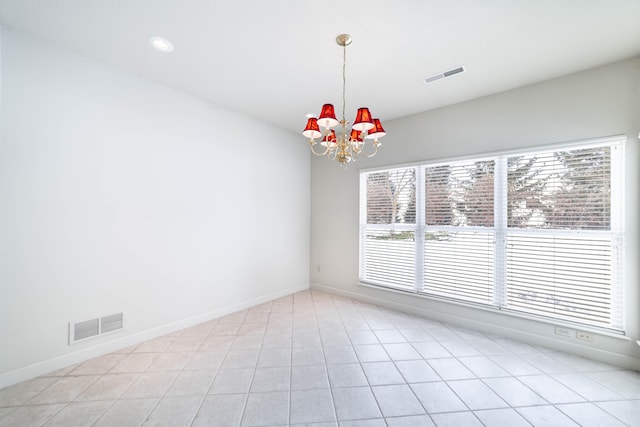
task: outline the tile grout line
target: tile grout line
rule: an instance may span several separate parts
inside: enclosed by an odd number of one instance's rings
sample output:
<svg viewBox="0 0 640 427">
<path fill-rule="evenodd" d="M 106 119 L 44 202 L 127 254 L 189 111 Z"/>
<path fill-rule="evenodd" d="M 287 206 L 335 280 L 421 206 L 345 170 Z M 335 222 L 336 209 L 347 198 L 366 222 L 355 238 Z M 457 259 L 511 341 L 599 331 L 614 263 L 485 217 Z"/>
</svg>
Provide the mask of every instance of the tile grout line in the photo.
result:
<svg viewBox="0 0 640 427">
<path fill-rule="evenodd" d="M 260 356 L 264 343 L 264 341 L 269 322 L 271 321 L 272 305 L 271 305 L 269 313 L 269 318 L 266 325 L 265 330 L 262 336 L 260 347 L 258 348 L 258 352 L 253 370 L 253 371 L 247 392 L 247 396 L 244 403 L 241 416 L 239 426 L 243 425 L 245 419 L 246 411 L 249 400 L 251 396 L 251 391 L 255 377 L 256 372 L 258 368 L 258 364 Z M 287 419 L 289 418 L 287 415 Z"/>
<path fill-rule="evenodd" d="M 218 375 L 221 365 L 216 369 L 216 373 L 212 377 L 206 391 L 202 397 L 201 401 L 193 415 L 191 420 L 188 425 L 191 426 L 195 421 L 206 399 L 207 398 L 215 380 Z M 217 319 L 213 319 L 217 321 L 213 325 L 211 329 L 200 344 L 198 348 L 195 352 L 191 359 L 185 364 L 185 368 L 194 359 L 196 354 L 201 350 L 206 340 L 211 337 L 213 332 L 219 323 Z M 227 356 L 228 350 L 225 353 L 225 357 Z M 184 367 L 182 371 L 184 373 Z M 206 351 L 202 351 L 203 353 Z"/>
<path fill-rule="evenodd" d="M 243 421 L 250 394 L 251 389 L 255 375 L 256 367 L 254 367 L 249 384 L 246 397 L 244 400 L 242 411 L 242 414 L 239 421 L 239 426 L 242 425 L 242 421 Z M 229 352 L 231 352 L 236 339 L 237 339 L 241 326 L 240 326 L 228 348 L 224 358 L 221 363 L 220 368 L 218 372 L 223 368 L 225 362 L 229 356 Z M 244 324 L 244 320 L 245 320 L 248 313 L 248 309 L 243 318 L 242 324 Z M 213 381 L 211 386 L 213 388 Z M 222 393 L 225 394 L 231 394 L 229 393 Z M 256 364 L 257 366 L 257 358 L 256 360 Z"/>
<path fill-rule="evenodd" d="M 59 414 L 65 409 L 73 402 L 75 398 L 85 391 L 99 380 L 103 375 L 95 375 L 99 377 L 89 384 L 82 390 L 72 399 L 68 402 L 61 402 L 58 404 L 65 404 L 62 408 L 49 416 L 39 425 L 43 426 L 50 421 Z M 38 393 L 30 398 L 26 401 L 20 406 L 37 406 L 35 405 L 28 405 L 28 402 L 47 390 L 52 387 L 59 382 L 64 378 L 75 377 L 64 375 L 53 382 Z M 44 403 L 41 405 L 49 405 L 56 404 L 58 403 Z M 76 377 L 80 377 L 76 375 Z"/>
<path fill-rule="evenodd" d="M 429 420 L 435 425 L 435 421 L 433 419 L 431 415 L 419 397 L 416 395 L 415 390 L 411 387 L 411 383 L 408 382 L 406 377 L 398 367 L 397 364 L 398 361 L 394 360 L 389 356 L 394 367 L 398 372 L 405 382 L 405 384 L 408 388 L 418 403 L 420 404 Z M 422 359 L 412 359 L 421 361 L 427 364 L 441 380 L 443 380 L 438 373 L 434 370 L 422 356 L 413 346 L 411 342 L 407 341 L 410 346 L 416 353 Z M 400 331 L 401 330 L 397 329 L 401 336 L 408 340 Z M 387 349 L 383 347 L 388 355 Z"/>
<path fill-rule="evenodd" d="M 108 405 L 94 421 L 90 426 L 94 426 L 104 415 L 116 402 L 120 400 L 120 397 L 124 395 L 138 380 L 141 377 L 142 373 L 137 373 L 137 376 L 116 398 L 112 400 L 110 405 Z M 107 373 L 105 373 L 101 378 L 107 375 Z"/>
<path fill-rule="evenodd" d="M 331 401 L 331 405 L 335 422 L 337 425 L 339 422 L 339 420 L 336 408 L 335 399 L 334 395 L 333 390 L 329 376 L 329 369 L 327 363 L 326 355 L 324 346 L 322 342 L 322 337 L 318 323 L 318 333 L 320 337 L 324 369 L 328 386 L 329 386 L 329 393 Z M 314 310 L 316 319 L 316 323 L 318 321 L 317 312 L 314 298 Z M 335 305 L 332 300 L 332 305 L 337 314 L 337 311 Z M 349 339 L 346 330 L 345 331 L 346 336 L 347 334 L 347 339 Z M 342 327 L 344 330 L 344 326 L 341 320 Z"/>
</svg>

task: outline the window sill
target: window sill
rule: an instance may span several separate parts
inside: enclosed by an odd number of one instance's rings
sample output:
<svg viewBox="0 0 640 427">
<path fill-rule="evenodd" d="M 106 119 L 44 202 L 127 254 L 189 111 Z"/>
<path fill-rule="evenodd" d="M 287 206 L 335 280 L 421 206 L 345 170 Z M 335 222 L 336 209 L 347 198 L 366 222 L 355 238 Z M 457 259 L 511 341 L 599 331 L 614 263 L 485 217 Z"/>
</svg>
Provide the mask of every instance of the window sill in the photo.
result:
<svg viewBox="0 0 640 427">
<path fill-rule="evenodd" d="M 624 332 L 617 333 L 612 331 L 607 331 L 587 325 L 579 324 L 560 320 L 546 319 L 535 316 L 507 311 L 478 304 L 469 303 L 431 296 L 417 293 L 413 291 L 408 291 L 361 282 L 357 282 L 358 286 L 364 287 L 381 291 L 394 293 L 422 299 L 464 307 L 506 316 L 519 318 L 543 324 L 566 327 L 571 329 L 583 331 L 624 341 L 631 341 L 631 338 L 625 335 Z M 635 342 L 640 346 L 640 340 Z"/>
</svg>

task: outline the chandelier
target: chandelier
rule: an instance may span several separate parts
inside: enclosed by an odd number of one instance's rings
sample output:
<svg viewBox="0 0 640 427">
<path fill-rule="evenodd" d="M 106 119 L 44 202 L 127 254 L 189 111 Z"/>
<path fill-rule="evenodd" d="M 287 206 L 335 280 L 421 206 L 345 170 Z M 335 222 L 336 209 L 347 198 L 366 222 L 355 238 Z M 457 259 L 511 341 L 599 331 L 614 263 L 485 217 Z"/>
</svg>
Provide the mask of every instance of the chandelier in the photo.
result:
<svg viewBox="0 0 640 427">
<path fill-rule="evenodd" d="M 343 48 L 343 68 L 342 75 L 343 79 L 342 104 L 342 120 L 337 121 L 333 104 L 324 104 L 318 117 L 309 117 L 303 135 L 308 138 L 311 151 L 316 156 L 326 156 L 330 159 L 339 161 L 340 165 L 346 168 L 347 163 L 357 160 L 358 155 L 369 157 L 375 156 L 380 145 L 379 139 L 386 135 L 379 119 L 373 118 L 368 108 L 364 107 L 357 110 L 356 118 L 350 130 L 346 126 L 350 123 L 345 120 L 346 54 L 346 48 L 352 41 L 350 34 L 342 34 L 336 37 L 336 43 Z M 366 154 L 365 150 L 366 140 L 371 140 L 372 149 Z M 324 149 L 317 152 L 315 148 L 319 137 L 319 143 Z M 341 125 L 337 132 L 332 128 Z"/>
</svg>

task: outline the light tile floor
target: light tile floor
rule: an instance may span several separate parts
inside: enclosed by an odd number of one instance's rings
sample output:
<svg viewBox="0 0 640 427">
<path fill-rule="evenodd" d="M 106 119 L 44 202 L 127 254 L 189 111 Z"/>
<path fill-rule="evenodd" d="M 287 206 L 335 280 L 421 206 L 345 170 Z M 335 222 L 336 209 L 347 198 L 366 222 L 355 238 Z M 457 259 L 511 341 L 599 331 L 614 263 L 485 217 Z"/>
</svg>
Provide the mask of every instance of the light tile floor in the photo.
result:
<svg viewBox="0 0 640 427">
<path fill-rule="evenodd" d="M 173 333 L 0 390 L 0 426 L 172 426 L 373 426 L 607 426 L 640 425 L 640 373 L 490 335 L 456 327 L 320 292 L 305 291 Z"/>
</svg>

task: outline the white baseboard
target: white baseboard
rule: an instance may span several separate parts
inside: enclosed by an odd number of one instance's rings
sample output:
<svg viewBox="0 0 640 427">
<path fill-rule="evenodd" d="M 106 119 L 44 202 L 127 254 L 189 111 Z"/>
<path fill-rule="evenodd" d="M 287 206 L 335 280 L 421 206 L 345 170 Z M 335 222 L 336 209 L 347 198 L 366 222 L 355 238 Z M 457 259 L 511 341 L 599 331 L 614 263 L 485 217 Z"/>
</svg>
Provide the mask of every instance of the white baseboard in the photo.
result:
<svg viewBox="0 0 640 427">
<path fill-rule="evenodd" d="M 430 310 L 378 297 L 340 289 L 316 283 L 312 283 L 310 288 L 395 310 L 442 322 L 456 326 L 502 336 L 527 343 L 573 354 L 636 371 L 640 370 L 640 359 L 627 355 L 587 346 L 577 343 L 562 341 L 555 338 L 516 329 L 510 327 L 454 315 L 440 311 Z"/>
<path fill-rule="evenodd" d="M 118 337 L 113 334 L 113 339 L 32 364 L 9 371 L 0 374 L 0 389 L 44 374 L 106 354 L 164 335 L 211 320 L 264 303 L 278 298 L 309 289 L 309 284 L 303 284 L 241 302 L 204 313 L 199 314 L 188 318 L 132 334 Z"/>
</svg>

